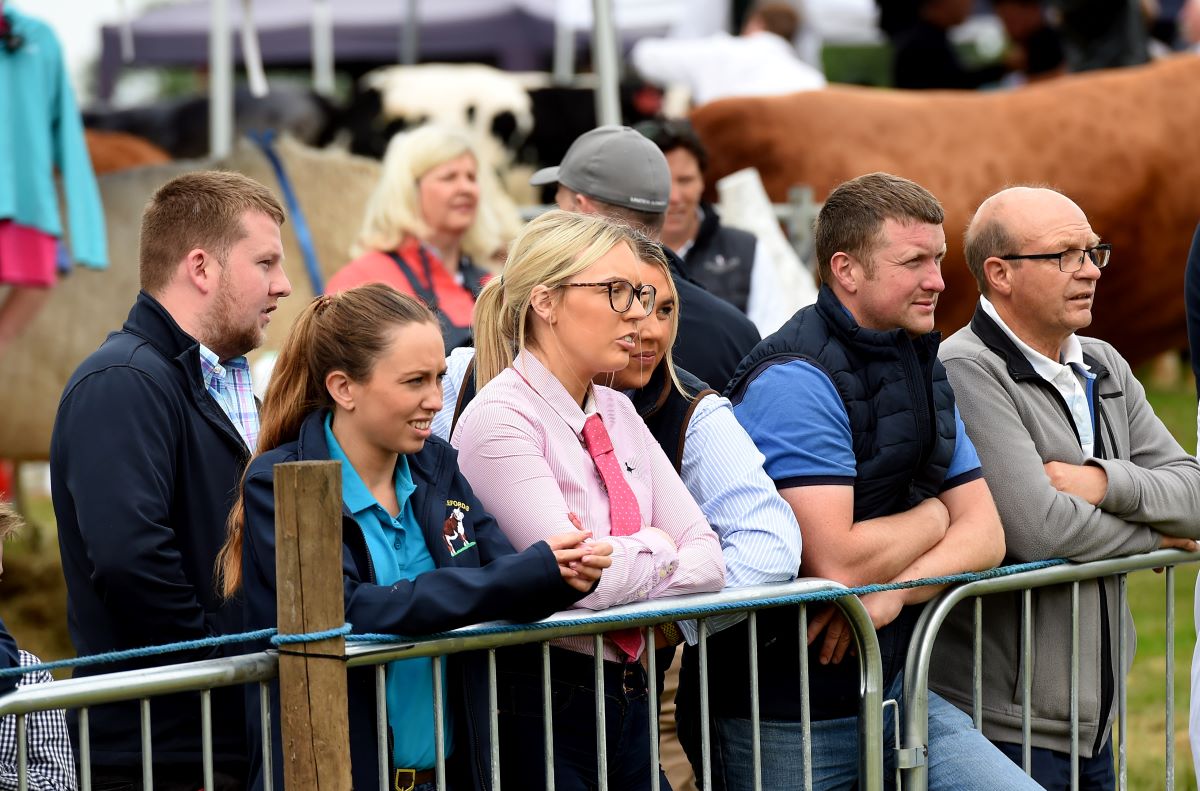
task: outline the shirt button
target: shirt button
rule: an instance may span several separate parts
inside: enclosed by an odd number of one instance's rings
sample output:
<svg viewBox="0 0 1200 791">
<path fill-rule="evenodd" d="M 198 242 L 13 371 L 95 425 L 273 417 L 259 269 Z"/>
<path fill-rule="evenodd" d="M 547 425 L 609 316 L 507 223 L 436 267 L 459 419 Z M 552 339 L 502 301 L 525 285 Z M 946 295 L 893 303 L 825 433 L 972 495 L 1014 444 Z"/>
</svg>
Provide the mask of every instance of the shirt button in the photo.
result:
<svg viewBox="0 0 1200 791">
<path fill-rule="evenodd" d="M 394 542 L 394 549 L 398 550 L 402 548 L 402 541 L 398 539 Z"/>
</svg>

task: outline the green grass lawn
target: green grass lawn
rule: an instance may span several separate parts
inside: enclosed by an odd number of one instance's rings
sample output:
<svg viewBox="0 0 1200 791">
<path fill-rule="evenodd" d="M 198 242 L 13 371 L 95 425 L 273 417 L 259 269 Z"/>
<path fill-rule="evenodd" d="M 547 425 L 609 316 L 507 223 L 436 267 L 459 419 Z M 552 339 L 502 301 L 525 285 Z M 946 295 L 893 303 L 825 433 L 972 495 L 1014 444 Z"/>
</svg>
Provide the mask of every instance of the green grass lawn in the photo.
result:
<svg viewBox="0 0 1200 791">
<path fill-rule="evenodd" d="M 1127 684 L 1129 789 L 1167 789 L 1165 778 L 1165 689 L 1166 667 L 1165 576 L 1145 571 L 1130 575 L 1128 589 L 1130 606 L 1138 633 L 1137 653 Z M 1174 590 L 1175 612 L 1175 711 L 1173 735 L 1176 748 L 1175 787 L 1183 791 L 1197 788 L 1188 739 L 1188 703 L 1190 695 L 1190 662 L 1196 639 L 1192 615 L 1197 566 L 1193 564 L 1177 569 Z M 1176 387 L 1147 386 L 1148 395 L 1158 414 L 1186 450 L 1194 451 L 1196 443 L 1196 398 L 1193 384 L 1186 380 Z"/>
</svg>

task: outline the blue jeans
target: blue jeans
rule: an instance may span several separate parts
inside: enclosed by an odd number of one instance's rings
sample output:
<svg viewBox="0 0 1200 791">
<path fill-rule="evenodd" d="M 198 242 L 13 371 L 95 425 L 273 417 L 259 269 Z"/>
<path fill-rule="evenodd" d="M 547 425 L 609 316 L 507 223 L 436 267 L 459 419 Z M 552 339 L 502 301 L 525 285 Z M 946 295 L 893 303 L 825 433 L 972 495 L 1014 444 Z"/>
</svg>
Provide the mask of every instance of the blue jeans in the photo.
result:
<svg viewBox="0 0 1200 791">
<path fill-rule="evenodd" d="M 1050 791 L 1067 791 L 1070 787 L 1070 754 L 1043 748 L 1031 747 L 1031 774 L 1037 782 Z M 1079 760 L 1079 791 L 1110 791 L 1116 787 L 1111 737 L 1096 756 L 1090 758 L 1081 756 Z M 996 746 L 1019 767 L 1022 761 L 1022 745 L 1005 742 L 995 742 Z"/>
<path fill-rule="evenodd" d="M 970 717 L 931 691 L 929 695 L 929 786 L 930 790 L 979 791 L 1041 788 L 977 731 L 972 728 Z M 859 759 L 857 716 L 812 722 L 812 767 L 813 789 L 851 789 L 857 787 Z M 789 721 L 764 721 L 760 723 L 762 762 L 762 787 L 774 791 L 801 791 L 804 787 L 801 723 Z M 714 730 L 713 771 L 715 785 L 733 791 L 753 788 L 752 728 L 748 719 L 717 719 Z M 884 787 L 894 788 L 895 768 L 893 749 L 895 742 L 894 720 L 889 707 L 884 720 Z M 902 673 L 885 693 L 885 698 L 901 699 Z"/>
</svg>

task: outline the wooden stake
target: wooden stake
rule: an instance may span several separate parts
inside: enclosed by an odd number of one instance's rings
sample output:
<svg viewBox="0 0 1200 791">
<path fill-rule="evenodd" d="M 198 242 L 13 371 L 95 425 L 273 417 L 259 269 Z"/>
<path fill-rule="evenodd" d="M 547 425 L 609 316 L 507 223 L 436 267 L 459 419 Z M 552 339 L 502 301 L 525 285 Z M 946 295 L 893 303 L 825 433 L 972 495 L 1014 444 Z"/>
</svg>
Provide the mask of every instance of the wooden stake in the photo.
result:
<svg viewBox="0 0 1200 791">
<path fill-rule="evenodd" d="M 340 464 L 330 461 L 282 463 L 275 466 L 276 554 L 278 626 L 279 634 L 298 634 L 324 631 L 344 624 Z M 321 791 L 349 791 L 351 784 L 348 730 L 347 681 L 342 636 L 318 641 L 284 646 L 279 658 L 282 745 L 285 788 Z"/>
</svg>

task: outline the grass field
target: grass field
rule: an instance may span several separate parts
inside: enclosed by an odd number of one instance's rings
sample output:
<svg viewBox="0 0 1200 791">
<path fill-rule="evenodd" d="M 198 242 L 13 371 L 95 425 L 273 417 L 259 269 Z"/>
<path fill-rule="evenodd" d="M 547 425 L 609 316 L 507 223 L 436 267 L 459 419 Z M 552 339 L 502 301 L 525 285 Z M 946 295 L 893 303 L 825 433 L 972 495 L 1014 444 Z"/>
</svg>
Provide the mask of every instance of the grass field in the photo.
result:
<svg viewBox="0 0 1200 791">
<path fill-rule="evenodd" d="M 1130 605 L 1138 633 L 1137 653 L 1128 681 L 1128 745 L 1129 789 L 1165 789 L 1165 753 L 1166 725 L 1164 716 L 1166 665 L 1165 576 L 1146 571 L 1130 575 L 1128 588 Z M 1174 594 L 1176 620 L 1175 629 L 1175 712 L 1173 734 L 1176 751 L 1176 790 L 1197 789 L 1188 740 L 1188 705 L 1190 689 L 1190 664 L 1196 638 L 1192 615 L 1197 566 L 1193 564 L 1177 569 Z M 1194 386 L 1189 381 L 1168 389 L 1148 386 L 1148 394 L 1154 408 L 1186 450 L 1196 450 L 1196 399 Z"/>
<path fill-rule="evenodd" d="M 1129 576 L 1128 592 L 1138 634 L 1137 654 L 1128 681 L 1128 749 L 1129 788 L 1138 791 L 1164 789 L 1166 725 L 1164 721 L 1166 657 L 1165 577 L 1146 570 Z M 65 593 L 55 545 L 52 510 L 47 499 L 33 499 L 28 505 L 30 519 L 38 526 L 5 548 L 5 577 L 0 590 L 5 620 L 23 646 L 50 660 L 74 655 L 65 631 Z M 1185 791 L 1197 788 L 1188 741 L 1189 669 L 1195 638 L 1192 616 L 1197 567 L 1193 565 L 1177 569 L 1174 590 L 1176 620 L 1175 637 L 1175 711 L 1173 734 L 1176 751 L 1176 788 Z M 1196 441 L 1196 401 L 1191 381 L 1170 388 L 1147 388 L 1155 409 L 1185 448 L 1193 451 Z"/>
</svg>

